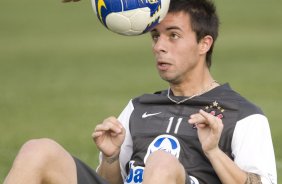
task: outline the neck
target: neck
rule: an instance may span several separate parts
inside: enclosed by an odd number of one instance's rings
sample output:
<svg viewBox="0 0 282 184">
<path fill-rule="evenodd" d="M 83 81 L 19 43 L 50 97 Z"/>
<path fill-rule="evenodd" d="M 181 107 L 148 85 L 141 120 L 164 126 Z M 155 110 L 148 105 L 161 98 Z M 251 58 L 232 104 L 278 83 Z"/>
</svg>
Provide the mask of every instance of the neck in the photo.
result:
<svg viewBox="0 0 282 184">
<path fill-rule="evenodd" d="M 170 84 L 170 88 L 174 95 L 175 96 L 197 96 L 202 94 L 220 85 L 211 77 L 213 76 L 208 76 L 210 77 L 202 78 L 194 78 L 194 80 L 190 79 L 191 80 L 186 80 L 185 82 L 177 84 Z"/>
</svg>

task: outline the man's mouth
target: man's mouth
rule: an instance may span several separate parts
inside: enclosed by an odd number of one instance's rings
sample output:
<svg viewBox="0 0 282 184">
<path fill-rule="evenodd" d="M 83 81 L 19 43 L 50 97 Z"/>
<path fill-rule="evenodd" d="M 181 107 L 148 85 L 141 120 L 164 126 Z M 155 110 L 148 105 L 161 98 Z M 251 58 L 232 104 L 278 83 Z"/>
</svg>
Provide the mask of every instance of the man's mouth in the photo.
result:
<svg viewBox="0 0 282 184">
<path fill-rule="evenodd" d="M 170 63 L 163 61 L 157 61 L 157 67 L 160 71 L 164 71 L 168 70 L 168 68 L 172 65 Z"/>
</svg>

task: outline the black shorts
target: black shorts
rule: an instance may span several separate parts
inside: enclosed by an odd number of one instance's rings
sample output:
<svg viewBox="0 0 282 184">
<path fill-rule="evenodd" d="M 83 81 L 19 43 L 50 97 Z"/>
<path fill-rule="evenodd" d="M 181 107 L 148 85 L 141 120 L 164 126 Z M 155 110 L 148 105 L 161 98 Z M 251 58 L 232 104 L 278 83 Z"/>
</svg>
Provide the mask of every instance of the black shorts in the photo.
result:
<svg viewBox="0 0 282 184">
<path fill-rule="evenodd" d="M 77 184 L 110 184 L 101 177 L 92 169 L 87 165 L 80 160 L 74 157 L 73 157 L 76 164 L 77 174 Z M 185 184 L 191 184 L 191 182 L 188 175 L 186 175 Z"/>
<path fill-rule="evenodd" d="M 80 160 L 74 157 L 73 157 L 76 164 L 77 174 L 77 184 L 107 184 L 109 183 L 102 178 L 92 169 Z"/>
</svg>

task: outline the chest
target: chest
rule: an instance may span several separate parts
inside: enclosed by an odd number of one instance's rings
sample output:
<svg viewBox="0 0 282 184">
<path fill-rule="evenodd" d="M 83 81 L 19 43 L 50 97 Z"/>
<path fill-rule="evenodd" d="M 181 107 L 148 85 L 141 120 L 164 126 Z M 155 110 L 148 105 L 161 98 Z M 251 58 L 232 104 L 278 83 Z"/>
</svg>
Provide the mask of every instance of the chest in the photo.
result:
<svg viewBox="0 0 282 184">
<path fill-rule="evenodd" d="M 174 136 L 178 139 L 180 143 L 182 148 L 191 150 L 191 148 L 195 148 L 199 151 L 201 148 L 198 138 L 197 129 L 187 122 L 191 115 L 197 113 L 201 109 L 211 113 L 216 116 L 220 115 L 219 117 L 223 119 L 224 127 L 219 145 L 228 155 L 231 155 L 231 143 L 234 129 L 236 124 L 237 116 L 237 111 L 222 107 L 217 104 L 213 107 L 213 103 L 206 103 L 208 104 L 190 105 L 179 105 L 163 104 L 159 105 L 145 104 L 141 104 L 136 107 L 131 116 L 129 125 L 132 138 L 136 151 L 142 151 L 142 149 L 146 149 L 149 145 L 157 136 L 165 134 Z"/>
</svg>

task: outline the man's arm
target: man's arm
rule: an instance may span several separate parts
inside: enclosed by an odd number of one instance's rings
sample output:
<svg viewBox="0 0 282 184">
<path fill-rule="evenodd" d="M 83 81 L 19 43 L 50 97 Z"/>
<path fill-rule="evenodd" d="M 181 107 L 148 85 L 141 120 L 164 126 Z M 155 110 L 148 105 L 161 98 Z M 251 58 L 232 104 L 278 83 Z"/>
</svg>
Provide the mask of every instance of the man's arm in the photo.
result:
<svg viewBox="0 0 282 184">
<path fill-rule="evenodd" d="M 121 174 L 120 164 L 119 159 L 120 149 L 125 137 L 125 130 L 119 121 L 114 117 L 112 117 L 105 119 L 102 124 L 97 125 L 92 135 L 94 141 L 97 147 L 101 152 L 102 156 L 100 164 L 97 170 L 97 173 L 105 179 L 111 184 L 122 184 L 123 182 Z"/>
<path fill-rule="evenodd" d="M 218 118 L 200 109 L 200 112 L 191 116 L 189 123 L 195 124 L 198 130 L 198 134 L 200 142 L 201 142 L 202 148 L 205 154 L 211 163 L 222 183 L 227 184 L 247 184 L 249 176 L 251 176 L 248 173 L 240 169 L 218 146 L 219 140 L 223 129 L 223 125 L 222 121 Z M 260 184 L 260 179 L 259 177 L 257 182 L 252 182 L 252 184 Z"/>
<path fill-rule="evenodd" d="M 102 160 L 97 170 L 97 173 L 104 178 L 111 184 L 122 184 L 123 182 L 123 180 L 121 174 L 119 158 L 119 154 L 111 157 L 107 157 L 104 155 L 102 155 Z"/>
<path fill-rule="evenodd" d="M 247 173 L 240 169 L 224 152 L 218 148 L 217 148 L 213 150 L 205 153 L 207 157 L 211 163 L 213 167 L 216 172 L 222 183 L 227 184 L 246 184 L 247 178 Z M 255 183 L 251 183 L 254 184 L 258 184 L 261 182 L 257 182 Z"/>
<path fill-rule="evenodd" d="M 253 114 L 242 119 L 238 121 L 234 130 L 232 141 L 232 153 L 234 156 L 234 162 L 242 169 L 246 171 L 260 175 L 263 184 L 277 184 L 277 175 L 274 151 L 268 119 L 264 115 L 260 114 Z"/>
</svg>

